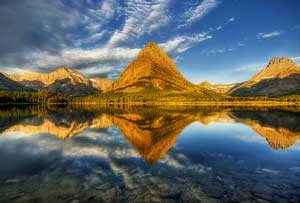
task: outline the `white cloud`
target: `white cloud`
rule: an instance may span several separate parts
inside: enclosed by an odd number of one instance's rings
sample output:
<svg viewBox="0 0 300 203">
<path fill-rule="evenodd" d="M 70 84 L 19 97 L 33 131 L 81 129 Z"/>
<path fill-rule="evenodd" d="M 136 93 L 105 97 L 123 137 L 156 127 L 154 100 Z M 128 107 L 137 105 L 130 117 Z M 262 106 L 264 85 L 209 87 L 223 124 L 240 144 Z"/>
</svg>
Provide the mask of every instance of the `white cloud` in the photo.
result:
<svg viewBox="0 0 300 203">
<path fill-rule="evenodd" d="M 80 70 L 81 73 L 89 77 L 93 77 L 97 75 L 107 75 L 114 71 L 115 69 L 114 67 L 110 66 L 103 66 L 101 67 L 95 66 L 87 68 L 85 68 Z"/>
<path fill-rule="evenodd" d="M 179 25 L 179 27 L 183 27 L 191 24 L 195 22 L 200 20 L 206 15 L 213 9 L 218 6 L 219 2 L 220 1 L 214 0 L 204 0 L 199 4 L 195 6 L 197 7 L 192 7 L 185 12 L 183 16 L 183 24 Z"/>
<path fill-rule="evenodd" d="M 130 60 L 137 55 L 139 49 L 121 48 L 111 48 L 103 47 L 105 48 L 100 48 L 92 50 L 72 49 L 68 50 L 64 50 L 61 55 L 62 59 L 56 62 L 60 63 L 61 60 L 68 62 L 68 64 L 73 64 L 74 66 L 79 65 L 81 64 L 79 63 L 94 63 L 92 62 L 98 63 L 113 62 L 117 59 L 120 63 L 122 61 L 126 61 Z M 43 61 L 40 61 L 40 64 L 43 64 Z"/>
<path fill-rule="evenodd" d="M 134 39 L 137 39 L 147 33 L 150 33 L 168 24 L 170 19 L 168 15 L 168 7 L 171 1 L 167 0 L 155 0 L 151 2 L 150 1 L 134 0 L 128 0 L 127 5 L 125 9 L 125 15 L 126 17 L 125 22 L 122 28 L 115 31 L 110 40 L 109 43 L 111 47 L 117 46 L 125 42 L 128 42 Z"/>
<path fill-rule="evenodd" d="M 31 53 L 26 55 L 26 61 L 28 61 L 26 67 L 26 71 L 32 71 L 45 72 L 50 71 L 60 66 L 65 65 L 69 66 L 88 76 L 107 73 L 115 71 L 119 72 L 118 67 L 127 65 L 126 64 L 135 58 L 140 50 L 141 49 L 135 48 L 132 49 L 128 48 L 115 48 L 103 47 L 99 48 L 90 50 L 76 49 L 67 49 L 63 50 L 60 54 L 52 54 L 48 52 L 39 52 Z M 16 67 L 10 67 L 10 72 L 20 73 L 25 72 Z"/>
<path fill-rule="evenodd" d="M 184 52 L 190 48 L 197 43 L 199 43 L 212 38 L 212 36 L 207 33 L 200 33 L 190 36 L 185 35 L 181 36 L 177 36 L 171 39 L 166 42 L 159 44 L 168 54 L 172 55 L 176 55 Z"/>
<path fill-rule="evenodd" d="M 218 26 L 216 29 L 217 31 L 222 29 L 224 27 L 222 26 Z"/>
<path fill-rule="evenodd" d="M 89 8 L 87 8 L 83 7 L 82 9 L 86 10 L 86 11 L 82 17 L 83 21 L 86 26 L 85 29 L 93 34 L 98 31 L 105 25 L 111 21 L 117 15 L 118 9 L 118 1 L 114 0 L 105 0 L 95 5 L 91 4 Z"/>
<path fill-rule="evenodd" d="M 297 57 L 291 57 L 291 59 L 295 61 L 296 64 L 300 65 L 300 56 L 295 56 Z"/>
<path fill-rule="evenodd" d="M 238 42 L 238 46 L 241 47 L 245 46 L 245 43 L 241 42 Z"/>
<path fill-rule="evenodd" d="M 236 19 L 233 17 L 227 20 L 229 21 L 226 22 L 234 22 Z"/>
<path fill-rule="evenodd" d="M 266 33 L 258 33 L 257 36 L 258 39 L 263 39 L 272 38 L 280 35 L 284 33 L 281 31 L 272 31 L 274 32 Z"/>
<path fill-rule="evenodd" d="M 92 43 L 96 43 L 100 41 L 107 33 L 108 35 L 108 31 L 107 30 L 103 30 L 103 31 L 93 34 L 87 38 L 83 39 L 80 39 L 75 42 L 75 45 L 78 47 L 83 46 L 81 45 Z"/>
</svg>

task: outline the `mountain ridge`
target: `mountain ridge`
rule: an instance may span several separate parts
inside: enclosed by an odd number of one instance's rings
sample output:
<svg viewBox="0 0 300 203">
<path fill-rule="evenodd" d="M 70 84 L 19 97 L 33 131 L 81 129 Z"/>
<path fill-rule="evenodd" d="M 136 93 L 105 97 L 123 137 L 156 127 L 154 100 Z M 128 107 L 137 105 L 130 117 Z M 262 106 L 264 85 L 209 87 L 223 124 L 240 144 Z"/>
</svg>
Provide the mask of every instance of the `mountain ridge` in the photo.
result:
<svg viewBox="0 0 300 203">
<path fill-rule="evenodd" d="M 197 85 L 200 87 L 201 87 L 212 90 L 218 93 L 225 94 L 238 85 L 240 84 L 238 83 L 221 84 L 213 84 L 206 80 Z"/>
<path fill-rule="evenodd" d="M 55 92 L 67 96 L 84 96 L 97 93 L 97 92 L 102 91 L 110 84 L 109 79 L 105 79 L 105 84 L 100 84 L 102 79 L 98 78 L 90 79 L 84 76 L 80 73 L 66 66 L 62 66 L 51 72 L 47 73 L 36 73 L 36 72 L 20 74 L 6 74 L 9 78 L 22 84 L 28 87 L 38 90 L 46 90 L 51 92 Z"/>
</svg>

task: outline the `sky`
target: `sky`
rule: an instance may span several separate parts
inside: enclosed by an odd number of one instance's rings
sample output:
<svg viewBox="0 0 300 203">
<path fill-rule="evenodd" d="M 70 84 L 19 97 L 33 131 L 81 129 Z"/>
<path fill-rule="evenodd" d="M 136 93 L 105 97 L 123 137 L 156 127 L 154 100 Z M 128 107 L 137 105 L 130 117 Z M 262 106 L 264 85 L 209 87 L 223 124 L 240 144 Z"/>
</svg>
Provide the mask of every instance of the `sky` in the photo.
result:
<svg viewBox="0 0 300 203">
<path fill-rule="evenodd" d="M 199 83 L 205 80 L 215 83 L 228 83 L 245 81 L 267 65 L 268 61 L 273 57 L 289 57 L 300 65 L 300 0 L 185 0 L 79 0 L 75 1 L 63 0 L 0 0 L 0 71 L 10 73 L 37 72 L 49 72 L 63 65 L 71 67 L 89 77 L 104 77 L 116 79 L 129 63 L 135 58 L 142 47 L 149 42 L 153 41 L 160 45 L 174 60 L 178 68 L 187 79 L 195 83 Z"/>
</svg>

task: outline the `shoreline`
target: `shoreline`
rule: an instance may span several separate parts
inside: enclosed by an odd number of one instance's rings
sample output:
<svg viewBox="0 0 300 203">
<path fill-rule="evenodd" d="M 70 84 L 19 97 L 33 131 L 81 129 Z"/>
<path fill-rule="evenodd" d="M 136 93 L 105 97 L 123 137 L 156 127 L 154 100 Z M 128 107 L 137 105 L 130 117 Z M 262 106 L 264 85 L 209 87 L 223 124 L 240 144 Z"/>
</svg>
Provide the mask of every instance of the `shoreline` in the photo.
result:
<svg viewBox="0 0 300 203">
<path fill-rule="evenodd" d="M 67 106 L 72 105 L 88 105 L 109 106 L 123 106 L 121 105 L 130 106 L 235 106 L 266 107 L 287 106 L 300 107 L 300 103 L 298 102 L 294 102 L 272 101 L 242 101 L 244 102 L 238 101 L 219 101 L 209 102 L 205 101 L 187 102 L 125 102 L 120 103 L 116 102 L 114 103 L 96 102 L 90 101 L 92 102 L 73 102 L 61 103 L 57 102 L 41 103 L 18 102 L 12 103 L 1 103 L 0 101 L 0 106 L 21 105 L 63 105 Z"/>
</svg>

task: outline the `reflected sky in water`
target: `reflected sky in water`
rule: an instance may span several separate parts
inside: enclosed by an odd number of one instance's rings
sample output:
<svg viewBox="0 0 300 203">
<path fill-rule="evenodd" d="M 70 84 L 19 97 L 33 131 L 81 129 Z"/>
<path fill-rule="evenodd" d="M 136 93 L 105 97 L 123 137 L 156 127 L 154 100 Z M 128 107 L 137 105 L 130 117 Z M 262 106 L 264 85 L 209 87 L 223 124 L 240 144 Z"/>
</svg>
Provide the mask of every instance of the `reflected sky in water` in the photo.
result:
<svg viewBox="0 0 300 203">
<path fill-rule="evenodd" d="M 71 202 L 75 200 L 83 202 L 220 202 L 297 202 L 300 197 L 300 147 L 299 140 L 300 130 L 296 127 L 299 123 L 299 113 L 277 110 L 266 110 L 262 111 L 222 109 L 215 110 L 207 109 L 183 110 L 104 110 L 79 110 L 69 109 L 56 111 L 33 108 L 29 114 L 23 109 L 7 109 L 1 111 L 0 160 L 0 202 Z"/>
</svg>

